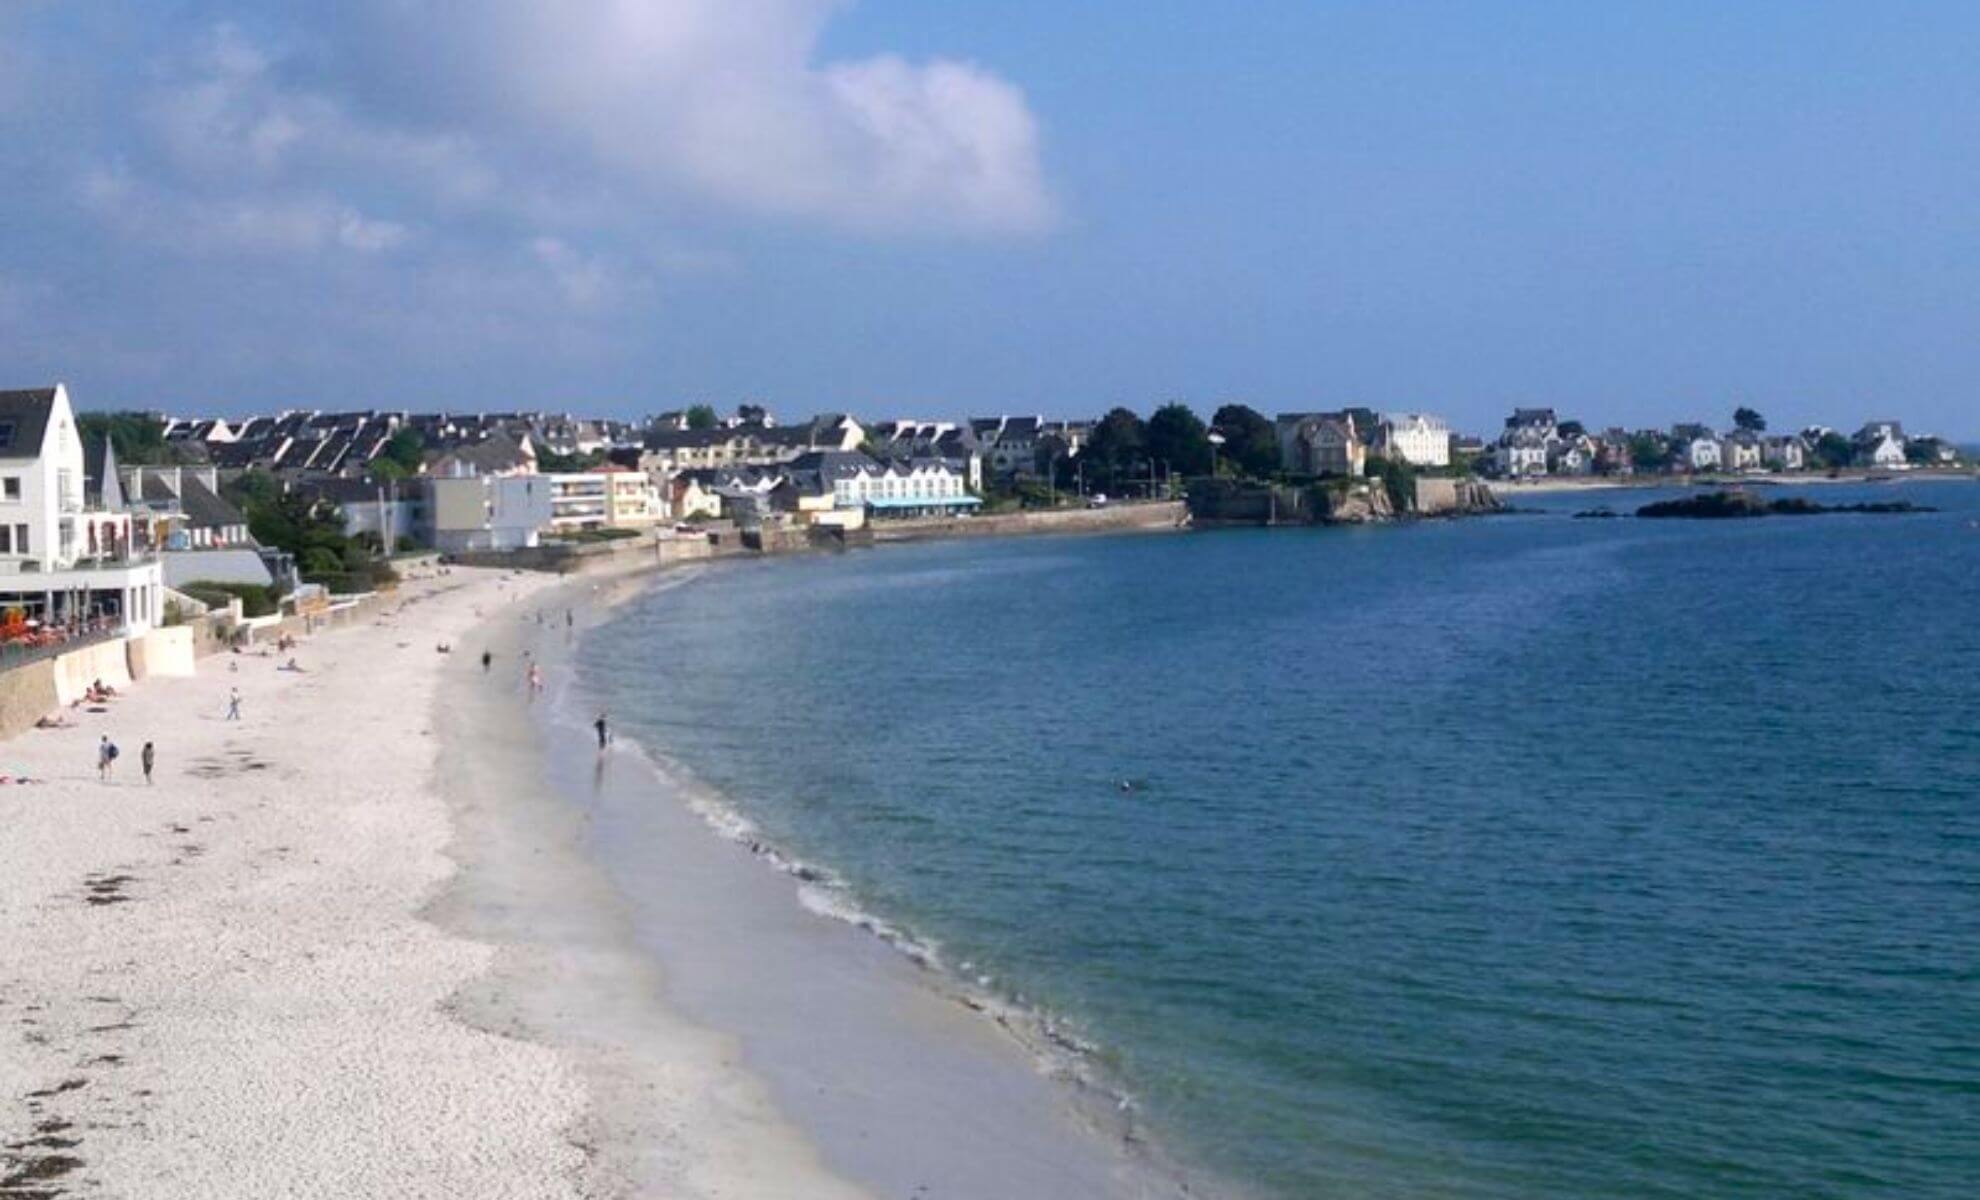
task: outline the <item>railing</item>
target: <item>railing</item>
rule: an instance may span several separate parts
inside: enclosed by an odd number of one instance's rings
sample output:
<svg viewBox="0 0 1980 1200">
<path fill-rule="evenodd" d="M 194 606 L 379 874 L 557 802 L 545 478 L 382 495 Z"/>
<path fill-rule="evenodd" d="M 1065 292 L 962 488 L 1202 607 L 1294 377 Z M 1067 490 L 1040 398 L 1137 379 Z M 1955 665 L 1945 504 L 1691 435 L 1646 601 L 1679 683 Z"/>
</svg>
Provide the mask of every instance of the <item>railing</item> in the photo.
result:
<svg viewBox="0 0 1980 1200">
<path fill-rule="evenodd" d="M 127 635 L 127 627 L 121 622 L 96 621 L 73 630 L 63 627 L 45 629 L 17 638 L 0 640 L 0 671 L 11 670 L 97 644 L 121 638 Z"/>
<path fill-rule="evenodd" d="M 47 574 L 65 572 L 121 569 L 156 562 L 159 554 L 152 550 L 134 550 L 113 555 L 80 556 L 69 566 L 56 566 L 37 556 L 0 558 L 0 574 Z"/>
</svg>

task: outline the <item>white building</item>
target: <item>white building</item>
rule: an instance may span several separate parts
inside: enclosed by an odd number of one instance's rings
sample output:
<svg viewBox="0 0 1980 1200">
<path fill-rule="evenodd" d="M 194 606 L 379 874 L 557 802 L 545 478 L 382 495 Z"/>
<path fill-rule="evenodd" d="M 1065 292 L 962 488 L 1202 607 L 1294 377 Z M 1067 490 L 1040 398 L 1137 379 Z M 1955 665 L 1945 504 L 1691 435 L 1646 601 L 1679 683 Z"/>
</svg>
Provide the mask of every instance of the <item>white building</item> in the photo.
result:
<svg viewBox="0 0 1980 1200">
<path fill-rule="evenodd" d="M 1537 432 L 1521 430 L 1507 432 L 1493 449 L 1492 460 L 1497 474 L 1510 478 L 1524 478 L 1544 476 L 1548 473 L 1549 450 L 1551 443 Z"/>
<path fill-rule="evenodd" d="M 1866 424 L 1853 438 L 1857 460 L 1860 465 L 1883 469 L 1903 469 L 1909 465 L 1905 449 L 1906 438 L 1900 423 L 1892 421 L 1874 421 Z"/>
<path fill-rule="evenodd" d="M 0 630 L 63 628 L 146 632 L 163 617 L 162 572 L 150 547 L 133 541 L 131 517 L 120 505 L 92 507 L 86 502 L 84 448 L 66 390 L 60 383 L 52 388 L 0 392 Z"/>
<path fill-rule="evenodd" d="M 1441 418 L 1419 413 L 1392 413 L 1386 415 L 1377 433 L 1375 450 L 1382 456 L 1418 467 L 1447 467 L 1450 463 L 1451 436 L 1447 423 Z"/>
<path fill-rule="evenodd" d="M 1714 471 L 1719 469 L 1723 460 L 1721 444 L 1717 438 L 1701 434 L 1680 439 L 1675 446 L 1677 456 L 1687 470 L 1694 473 Z"/>
<path fill-rule="evenodd" d="M 460 475 L 425 479 L 428 501 L 422 540 L 441 552 L 504 551 L 539 546 L 541 532 L 550 527 L 552 516 L 551 484 L 545 477 L 528 474 L 509 475 Z"/>
<path fill-rule="evenodd" d="M 1549 473 L 1564 476 L 1584 476 L 1594 473 L 1598 448 L 1594 440 L 1584 433 L 1570 437 L 1563 437 L 1549 446 L 1547 460 Z"/>
<path fill-rule="evenodd" d="M 948 461 L 933 458 L 883 464 L 861 453 L 819 452 L 800 457 L 787 469 L 786 507 L 815 524 L 822 513 L 856 513 L 880 516 L 916 516 L 954 514 L 969 511 L 981 504 L 980 498 L 970 494 L 964 474 Z"/>
<path fill-rule="evenodd" d="M 1761 469 L 1764 459 L 1764 442 L 1756 433 L 1740 430 L 1728 434 L 1720 441 L 1720 462 L 1722 469 L 1729 471 L 1753 471 Z"/>
<path fill-rule="evenodd" d="M 1808 444 L 1798 435 L 1766 439 L 1763 446 L 1763 461 L 1767 467 L 1779 471 L 1801 471 L 1807 466 Z"/>
<path fill-rule="evenodd" d="M 542 476 L 551 485 L 551 526 L 558 532 L 607 528 L 634 529 L 647 528 L 663 520 L 666 504 L 646 473 L 624 467 L 602 467 L 590 471 Z"/>
</svg>

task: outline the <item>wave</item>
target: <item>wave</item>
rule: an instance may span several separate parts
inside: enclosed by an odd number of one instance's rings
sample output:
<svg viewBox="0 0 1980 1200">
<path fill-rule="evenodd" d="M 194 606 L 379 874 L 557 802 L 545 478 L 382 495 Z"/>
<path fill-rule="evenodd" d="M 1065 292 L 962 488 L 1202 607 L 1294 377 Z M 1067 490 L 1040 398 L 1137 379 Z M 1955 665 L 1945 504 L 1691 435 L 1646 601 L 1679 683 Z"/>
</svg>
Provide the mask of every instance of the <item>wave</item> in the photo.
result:
<svg viewBox="0 0 1980 1200">
<path fill-rule="evenodd" d="M 733 800 L 699 778 L 685 764 L 636 736 L 615 733 L 610 752 L 635 759 L 716 836 L 746 849 L 759 863 L 796 881 L 796 902 L 814 915 L 862 930 L 905 958 L 922 972 L 924 982 L 953 1002 L 996 1025 L 1021 1046 L 1036 1070 L 1073 1088 L 1097 1131 L 1128 1145 L 1164 1175 L 1180 1181 L 1185 1173 L 1156 1152 L 1153 1136 L 1139 1125 L 1140 1103 L 1105 1069 L 1105 1048 L 1080 1032 L 1076 1022 L 1005 986 L 995 973 L 968 959 L 949 964 L 938 941 L 866 908 L 852 885 L 831 867 L 807 860 L 769 837 Z M 572 664 L 552 692 L 559 711 L 552 718 L 585 732 L 596 696 L 587 695 Z"/>
</svg>

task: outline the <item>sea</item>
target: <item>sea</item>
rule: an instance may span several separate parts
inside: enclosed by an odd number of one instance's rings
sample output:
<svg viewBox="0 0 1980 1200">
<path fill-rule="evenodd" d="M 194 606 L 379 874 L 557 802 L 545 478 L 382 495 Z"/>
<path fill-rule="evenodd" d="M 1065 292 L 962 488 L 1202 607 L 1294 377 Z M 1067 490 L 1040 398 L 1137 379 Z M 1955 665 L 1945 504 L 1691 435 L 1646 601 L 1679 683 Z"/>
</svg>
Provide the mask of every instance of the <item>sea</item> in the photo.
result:
<svg viewBox="0 0 1980 1200">
<path fill-rule="evenodd" d="M 932 543 L 719 567 L 622 605 L 578 646 L 579 676 L 628 737 L 695 777 L 720 815 L 830 890 L 820 909 L 889 933 L 961 985 L 1038 1016 L 1166 1149 L 1250 1197 L 1967 1199 L 1980 1194 L 1980 483 L 1951 482 L 1774 489 L 1831 503 L 1904 499 L 1940 512 L 1723 521 L 1576 519 L 1681 493 L 1641 490 L 1522 497 L 1508 516 L 1396 526 Z"/>
</svg>

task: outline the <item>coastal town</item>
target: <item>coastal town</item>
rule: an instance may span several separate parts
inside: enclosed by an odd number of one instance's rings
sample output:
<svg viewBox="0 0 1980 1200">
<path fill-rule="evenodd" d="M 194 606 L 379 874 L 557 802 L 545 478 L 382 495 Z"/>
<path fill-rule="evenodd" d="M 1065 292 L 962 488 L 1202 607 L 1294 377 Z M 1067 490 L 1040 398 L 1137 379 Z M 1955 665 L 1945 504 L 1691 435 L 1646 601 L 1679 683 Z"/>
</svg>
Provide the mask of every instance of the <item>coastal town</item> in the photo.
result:
<svg viewBox="0 0 1980 1200">
<path fill-rule="evenodd" d="M 621 542 L 728 540 L 758 549 L 778 539 L 855 539 L 929 523 L 963 529 L 987 514 L 1090 510 L 1189 497 L 1201 524 L 1216 523 L 1218 500 L 1246 487 L 1316 486 L 1378 515 L 1458 509 L 1499 489 L 1546 483 L 1721 481 L 1967 470 L 1953 443 L 1880 419 L 1846 432 L 1819 426 L 1775 434 L 1758 411 L 1740 406 L 1724 431 L 1693 422 L 1657 429 L 1595 431 L 1551 408 L 1517 408 L 1490 439 L 1457 432 L 1436 415 L 1355 408 L 1263 414 L 1239 403 L 1220 406 L 1206 423 L 1184 404 L 1161 405 L 1147 418 L 1118 406 L 1093 421 L 1013 414 L 967 419 L 867 419 L 836 412 L 786 424 L 760 404 L 722 414 L 704 404 L 633 421 L 541 412 L 288 411 L 238 418 L 141 413 L 78 413 L 65 386 L 0 392 L 1 479 L 0 557 L 10 577 L 0 589 L 0 653 L 111 627 L 135 634 L 240 598 L 254 617 L 299 594 L 361 594 L 390 575 L 393 557 L 409 554 L 508 556 Z"/>
</svg>

